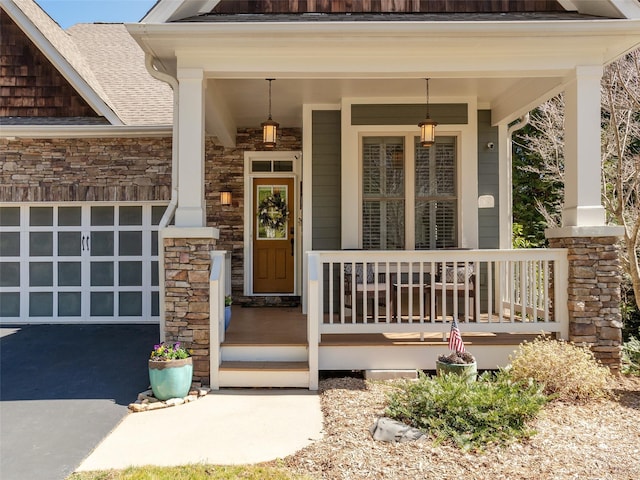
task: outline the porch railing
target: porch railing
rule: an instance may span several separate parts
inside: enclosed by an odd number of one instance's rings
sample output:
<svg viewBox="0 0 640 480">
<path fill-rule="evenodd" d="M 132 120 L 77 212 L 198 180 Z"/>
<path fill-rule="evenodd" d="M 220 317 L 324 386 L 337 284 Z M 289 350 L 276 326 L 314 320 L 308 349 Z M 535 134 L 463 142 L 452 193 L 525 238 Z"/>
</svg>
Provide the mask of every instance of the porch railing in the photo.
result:
<svg viewBox="0 0 640 480">
<path fill-rule="evenodd" d="M 443 323 L 455 318 L 464 325 L 465 332 L 520 333 L 556 332 L 564 338 L 568 337 L 567 288 L 568 264 L 565 249 L 523 249 L 519 250 L 445 250 L 423 251 L 322 251 L 309 253 L 309 326 L 317 325 L 318 334 L 345 333 L 444 332 Z"/>
</svg>

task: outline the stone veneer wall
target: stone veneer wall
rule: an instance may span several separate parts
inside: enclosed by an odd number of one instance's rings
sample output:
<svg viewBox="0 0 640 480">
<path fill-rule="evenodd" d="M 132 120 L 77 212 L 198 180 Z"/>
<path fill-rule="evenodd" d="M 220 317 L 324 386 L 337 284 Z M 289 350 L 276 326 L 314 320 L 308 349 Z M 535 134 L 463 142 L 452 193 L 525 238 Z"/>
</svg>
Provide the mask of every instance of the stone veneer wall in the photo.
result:
<svg viewBox="0 0 640 480">
<path fill-rule="evenodd" d="M 207 238 L 164 238 L 165 292 L 165 341 L 170 342 L 179 342 L 185 347 L 193 350 L 193 381 L 196 386 L 210 385 L 210 351 L 209 347 L 210 331 L 209 283 L 211 259 L 210 251 L 216 249 L 216 240 Z"/>
<path fill-rule="evenodd" d="M 569 332 L 570 342 L 589 344 L 597 359 L 616 373 L 619 369 L 621 360 L 622 322 L 620 309 L 621 291 L 621 273 L 617 237 L 574 237 L 570 238 L 549 238 L 550 248 L 568 248 L 569 272 L 568 286 Z"/>
<path fill-rule="evenodd" d="M 54 139 L 0 138 L 0 201 L 6 202 L 67 201 L 166 201 L 170 200 L 172 140 L 168 138 L 62 138 Z"/>
<path fill-rule="evenodd" d="M 302 130 L 297 128 L 279 130 L 277 146 L 273 149 L 267 149 L 262 146 L 262 129 L 238 129 L 235 148 L 225 148 L 215 144 L 213 139 L 207 139 L 206 148 L 205 179 L 206 193 L 207 225 L 220 229 L 220 238 L 217 243 L 217 249 L 231 252 L 232 258 L 232 291 L 235 302 L 241 303 L 244 284 L 244 217 L 245 213 L 244 196 L 244 151 L 300 151 L 302 147 Z M 232 192 L 232 206 L 221 206 L 219 191 L 227 186 Z"/>
</svg>

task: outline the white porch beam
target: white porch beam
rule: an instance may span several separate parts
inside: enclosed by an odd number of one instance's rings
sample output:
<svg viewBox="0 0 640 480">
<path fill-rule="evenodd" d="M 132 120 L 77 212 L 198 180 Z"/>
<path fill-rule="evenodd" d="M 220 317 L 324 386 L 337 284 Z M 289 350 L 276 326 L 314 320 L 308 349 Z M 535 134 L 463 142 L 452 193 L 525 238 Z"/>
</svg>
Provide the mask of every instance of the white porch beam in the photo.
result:
<svg viewBox="0 0 640 480">
<path fill-rule="evenodd" d="M 205 98 L 205 105 L 207 114 L 205 120 L 205 128 L 207 133 L 217 137 L 219 141 L 223 146 L 232 148 L 236 146 L 236 136 L 237 126 L 235 120 L 230 112 L 227 102 L 221 94 L 215 80 L 208 80 Z"/>
<path fill-rule="evenodd" d="M 175 216 L 175 226 L 180 227 L 206 227 L 206 214 L 204 190 L 204 122 L 205 115 L 204 102 L 205 85 L 203 69 L 179 68 L 177 74 L 179 85 L 178 125 L 180 124 L 178 146 L 178 205 Z"/>
<path fill-rule="evenodd" d="M 603 69 L 601 65 L 577 66 L 565 90 L 565 179 L 564 208 L 562 218 L 563 227 L 580 226 L 605 226 L 605 211 L 601 202 L 601 97 L 600 86 Z"/>
<path fill-rule="evenodd" d="M 491 117 L 492 125 L 508 124 L 532 110 L 550 98 L 561 92 L 563 87 L 564 79 L 556 77 L 555 78 L 537 79 L 529 78 L 521 80 L 515 85 L 504 92 L 500 96 L 495 102 L 492 102 Z"/>
</svg>

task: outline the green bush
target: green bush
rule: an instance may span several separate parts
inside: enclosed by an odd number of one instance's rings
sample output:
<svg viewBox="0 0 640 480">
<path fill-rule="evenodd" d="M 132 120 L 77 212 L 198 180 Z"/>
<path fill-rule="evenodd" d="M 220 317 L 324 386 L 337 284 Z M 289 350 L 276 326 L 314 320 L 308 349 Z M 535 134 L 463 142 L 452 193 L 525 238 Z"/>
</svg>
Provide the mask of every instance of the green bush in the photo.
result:
<svg viewBox="0 0 640 480">
<path fill-rule="evenodd" d="M 623 344 L 622 357 L 622 364 L 623 372 L 636 375 L 640 375 L 640 340 L 632 336 L 629 341 Z"/>
<path fill-rule="evenodd" d="M 386 415 L 429 433 L 434 437 L 437 443 L 448 442 L 467 450 L 481 450 L 485 445 L 495 443 L 506 443 L 515 439 L 529 437 L 534 433 L 527 425 L 527 421 L 535 417 L 546 400 L 539 387 L 532 382 L 518 383 L 512 382 L 507 374 L 500 372 L 494 376 L 486 372 L 475 382 L 468 383 L 464 377 L 453 374 L 431 378 L 423 375 L 416 381 L 401 382 L 397 388 L 389 394 Z"/>
<path fill-rule="evenodd" d="M 568 342 L 555 340 L 545 337 L 541 337 L 531 342 L 523 342 L 512 358 L 509 372 L 514 381 L 524 381 L 531 379 L 543 385 L 545 394 L 549 395 L 556 399 L 566 401 L 600 398 L 608 395 L 610 383 L 612 376 L 609 369 L 599 364 L 588 347 L 580 347 Z"/>
<path fill-rule="evenodd" d="M 623 323 L 623 327 L 622 331 L 623 335 L 623 341 L 628 341 L 633 337 L 640 338 L 640 310 L 635 300 L 632 284 L 628 276 L 624 276 L 621 288 L 621 311 Z"/>
</svg>

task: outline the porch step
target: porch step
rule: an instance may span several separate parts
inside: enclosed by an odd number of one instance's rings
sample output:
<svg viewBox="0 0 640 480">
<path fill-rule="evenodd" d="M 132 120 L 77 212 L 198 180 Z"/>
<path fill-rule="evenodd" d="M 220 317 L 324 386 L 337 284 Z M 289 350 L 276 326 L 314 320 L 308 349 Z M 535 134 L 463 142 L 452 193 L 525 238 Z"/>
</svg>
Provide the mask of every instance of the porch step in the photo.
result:
<svg viewBox="0 0 640 480">
<path fill-rule="evenodd" d="M 302 362 L 308 360 L 308 349 L 306 344 L 298 345 L 253 345 L 231 344 L 223 343 L 221 346 L 221 357 L 223 362 Z"/>
<path fill-rule="evenodd" d="M 308 362 L 278 361 L 223 361 L 220 367 L 220 370 L 259 370 L 264 371 L 271 370 L 275 371 L 290 370 L 308 370 Z"/>
<path fill-rule="evenodd" d="M 219 370 L 219 379 L 220 387 L 274 387 L 309 388 L 309 369 L 308 362 L 288 361 L 223 361 Z"/>
</svg>

